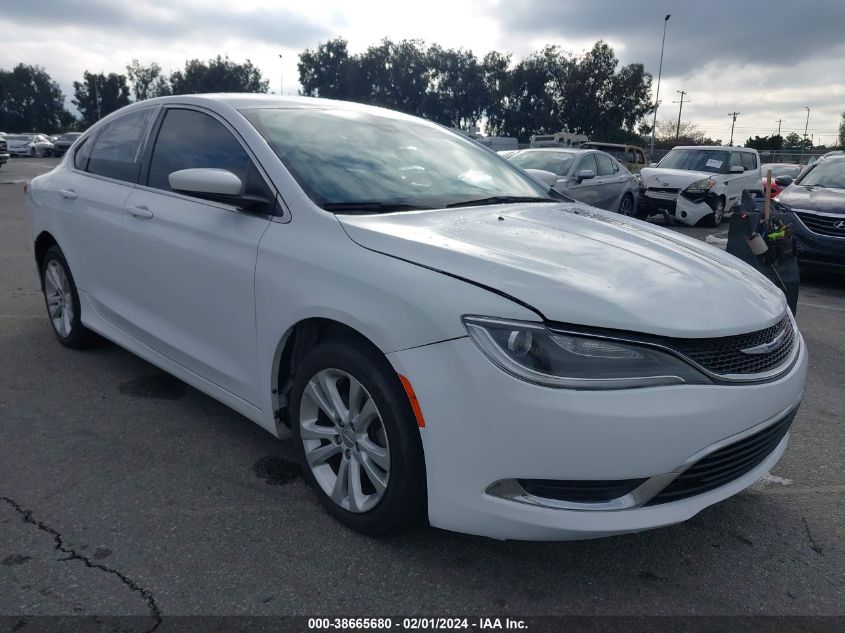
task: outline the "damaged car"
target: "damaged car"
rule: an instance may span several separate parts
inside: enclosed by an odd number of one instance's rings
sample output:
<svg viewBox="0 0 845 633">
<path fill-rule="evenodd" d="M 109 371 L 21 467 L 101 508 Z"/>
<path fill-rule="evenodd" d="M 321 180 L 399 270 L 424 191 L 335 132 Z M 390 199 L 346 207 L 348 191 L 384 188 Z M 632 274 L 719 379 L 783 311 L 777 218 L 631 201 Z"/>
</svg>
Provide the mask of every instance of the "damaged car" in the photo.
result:
<svg viewBox="0 0 845 633">
<path fill-rule="evenodd" d="M 747 148 L 712 146 L 680 146 L 674 148 L 658 163 L 641 171 L 642 186 L 639 210 L 642 216 L 662 214 L 669 220 L 693 226 L 699 223 L 714 227 L 719 226 L 726 213 L 740 203 L 743 189 L 759 189 L 761 176 L 760 162 L 757 151 Z"/>
</svg>

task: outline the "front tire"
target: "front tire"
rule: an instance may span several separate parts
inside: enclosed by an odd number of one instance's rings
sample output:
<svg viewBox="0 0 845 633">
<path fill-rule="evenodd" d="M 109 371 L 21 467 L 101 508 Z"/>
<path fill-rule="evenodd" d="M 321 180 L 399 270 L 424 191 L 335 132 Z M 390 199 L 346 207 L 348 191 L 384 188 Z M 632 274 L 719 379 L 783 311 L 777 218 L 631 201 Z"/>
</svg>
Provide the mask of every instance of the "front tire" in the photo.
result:
<svg viewBox="0 0 845 633">
<path fill-rule="evenodd" d="M 426 506 L 425 471 L 421 439 L 410 404 L 396 373 L 381 353 L 355 340 L 322 342 L 308 354 L 295 374 L 289 406 L 294 445 L 305 478 L 329 513 L 351 528 L 370 536 L 381 536 L 405 527 L 421 518 Z"/>
<path fill-rule="evenodd" d="M 60 344 L 72 349 L 84 349 L 97 345 L 103 339 L 82 325 L 80 317 L 81 313 L 78 292 L 67 262 L 58 246 L 49 247 L 42 263 L 42 287 L 51 324 Z"/>
<path fill-rule="evenodd" d="M 633 195 L 630 193 L 625 193 L 621 199 L 618 211 L 621 215 L 628 216 L 634 216 L 636 210 L 635 208 Z"/>
<path fill-rule="evenodd" d="M 707 226 L 715 228 L 721 224 L 724 216 L 726 202 L 724 197 L 720 196 L 716 201 L 716 205 L 713 209 L 713 213 L 704 218 L 704 222 Z"/>
</svg>

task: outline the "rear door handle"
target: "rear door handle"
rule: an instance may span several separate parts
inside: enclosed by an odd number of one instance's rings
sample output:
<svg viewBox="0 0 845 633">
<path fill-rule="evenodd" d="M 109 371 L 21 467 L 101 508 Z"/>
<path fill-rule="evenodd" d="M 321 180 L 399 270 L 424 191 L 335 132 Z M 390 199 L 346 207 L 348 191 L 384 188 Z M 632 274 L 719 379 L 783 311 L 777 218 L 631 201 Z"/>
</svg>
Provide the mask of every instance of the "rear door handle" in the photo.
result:
<svg viewBox="0 0 845 633">
<path fill-rule="evenodd" d="M 129 213 L 133 216 L 140 219 L 150 219 L 154 217 L 153 212 L 149 210 L 146 206 L 138 206 L 129 208 Z"/>
<path fill-rule="evenodd" d="M 76 192 L 70 189 L 61 189 L 60 192 L 61 196 L 66 199 L 73 200 L 77 199 L 77 195 Z"/>
</svg>

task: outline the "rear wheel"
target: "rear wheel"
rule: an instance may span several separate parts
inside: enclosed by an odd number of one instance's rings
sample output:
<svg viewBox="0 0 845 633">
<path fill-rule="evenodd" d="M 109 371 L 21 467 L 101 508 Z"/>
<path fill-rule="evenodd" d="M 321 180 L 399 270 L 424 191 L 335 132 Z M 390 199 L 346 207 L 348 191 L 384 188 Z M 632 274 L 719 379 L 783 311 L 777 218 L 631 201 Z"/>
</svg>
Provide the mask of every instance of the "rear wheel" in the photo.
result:
<svg viewBox="0 0 845 633">
<path fill-rule="evenodd" d="M 290 408 L 295 448 L 305 477 L 326 509 L 349 527 L 369 535 L 377 536 L 396 531 L 420 518 L 425 508 L 425 471 L 420 435 L 409 403 L 396 374 L 383 356 L 362 343 L 344 340 L 321 343 L 309 353 L 296 373 L 291 393 Z"/>
<path fill-rule="evenodd" d="M 83 349 L 99 344 L 103 340 L 96 334 L 83 326 L 80 319 L 80 303 L 77 290 L 67 262 L 58 246 L 53 246 L 48 249 L 42 264 L 42 285 L 50 322 L 60 343 L 72 349 Z"/>
</svg>

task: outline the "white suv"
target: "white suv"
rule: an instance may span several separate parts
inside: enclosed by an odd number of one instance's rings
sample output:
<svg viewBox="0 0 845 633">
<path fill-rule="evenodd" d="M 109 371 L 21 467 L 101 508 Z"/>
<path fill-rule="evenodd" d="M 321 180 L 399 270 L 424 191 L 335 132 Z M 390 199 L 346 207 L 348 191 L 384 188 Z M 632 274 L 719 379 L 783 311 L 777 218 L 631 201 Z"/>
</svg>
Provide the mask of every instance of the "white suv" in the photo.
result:
<svg viewBox="0 0 845 633">
<path fill-rule="evenodd" d="M 642 188 L 639 208 L 642 215 L 667 214 L 686 225 L 694 225 L 701 221 L 711 226 L 719 226 L 726 212 L 739 203 L 743 189 L 759 189 L 761 176 L 759 155 L 754 149 L 716 146 L 680 146 L 673 148 L 657 165 L 641 170 Z"/>
</svg>

